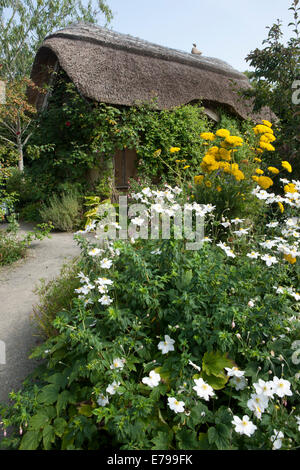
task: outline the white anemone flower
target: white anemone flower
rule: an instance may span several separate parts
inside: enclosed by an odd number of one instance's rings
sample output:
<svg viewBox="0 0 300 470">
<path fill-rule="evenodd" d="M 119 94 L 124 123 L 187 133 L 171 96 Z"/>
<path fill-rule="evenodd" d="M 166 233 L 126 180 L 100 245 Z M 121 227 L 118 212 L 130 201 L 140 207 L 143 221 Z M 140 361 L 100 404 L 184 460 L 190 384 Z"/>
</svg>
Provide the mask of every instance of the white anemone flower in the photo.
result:
<svg viewBox="0 0 300 470">
<path fill-rule="evenodd" d="M 260 255 L 260 253 L 253 251 L 249 253 L 248 252 L 247 257 L 248 257 L 252 259 L 257 259 Z"/>
<path fill-rule="evenodd" d="M 122 370 L 123 369 L 125 360 L 120 358 L 116 358 L 112 361 L 114 362 L 110 365 L 110 369 L 116 369 L 118 368 Z"/>
<path fill-rule="evenodd" d="M 241 228 L 239 230 L 235 231 L 232 232 L 237 235 L 239 237 L 243 236 L 244 235 L 248 234 L 249 229 L 245 229 Z"/>
<path fill-rule="evenodd" d="M 236 391 L 243 390 L 247 387 L 247 379 L 243 376 L 239 377 L 233 376 L 230 380 L 230 385 L 234 386 Z"/>
<path fill-rule="evenodd" d="M 137 217 L 132 219 L 131 218 L 131 222 L 135 225 L 141 226 L 144 222 L 145 220 L 142 218 Z"/>
<path fill-rule="evenodd" d="M 268 397 L 265 395 L 252 394 L 250 399 L 249 399 L 247 403 L 247 407 L 252 411 L 253 411 L 256 417 L 261 418 L 261 415 L 265 410 L 268 406 Z"/>
<path fill-rule="evenodd" d="M 210 397 L 215 395 L 215 394 L 212 387 L 204 381 L 202 380 L 204 379 L 200 378 L 198 379 L 194 379 L 195 384 L 197 384 L 192 388 L 196 391 L 197 395 L 201 398 L 204 398 L 204 400 L 209 401 L 209 399 Z"/>
<path fill-rule="evenodd" d="M 194 364 L 190 359 L 188 362 L 189 366 L 190 365 L 194 368 L 200 372 L 201 371 L 201 367 L 196 365 L 197 364 Z"/>
<path fill-rule="evenodd" d="M 111 305 L 109 304 L 113 303 L 113 299 L 108 296 L 109 295 L 104 294 L 98 301 L 101 305 Z"/>
<path fill-rule="evenodd" d="M 108 397 L 106 397 L 102 394 L 100 394 L 97 400 L 98 405 L 103 407 L 107 405 L 109 402 L 109 401 Z"/>
<path fill-rule="evenodd" d="M 231 377 L 233 376 L 238 377 L 242 377 L 244 375 L 245 371 L 242 371 L 237 368 L 239 367 L 233 367 L 231 368 L 225 367 L 226 372 L 227 370 L 227 375 Z"/>
<path fill-rule="evenodd" d="M 253 385 L 257 394 L 260 395 L 264 395 L 267 397 L 273 398 L 274 393 L 273 386 L 273 382 L 271 381 L 267 381 L 267 382 L 261 379 L 259 379 L 257 383 L 253 383 Z"/>
<path fill-rule="evenodd" d="M 272 384 L 273 389 L 275 394 L 282 398 L 282 397 L 287 396 L 292 396 L 293 394 L 291 390 L 290 391 L 291 384 L 288 380 L 280 379 L 279 378 L 275 376 L 273 379 Z"/>
<path fill-rule="evenodd" d="M 98 248 L 94 248 L 88 252 L 89 255 L 93 257 L 98 256 L 103 252 L 103 250 Z"/>
<path fill-rule="evenodd" d="M 241 420 L 238 416 L 233 416 L 232 424 L 234 424 L 236 432 L 242 435 L 246 435 L 250 437 L 255 431 L 258 428 L 248 419 L 250 418 L 246 415 L 245 414 Z"/>
<path fill-rule="evenodd" d="M 168 397 L 168 405 L 170 409 L 176 413 L 179 413 L 184 412 L 184 408 L 185 404 L 183 401 L 179 401 L 174 397 Z"/>
<path fill-rule="evenodd" d="M 149 377 L 144 377 L 142 380 L 142 382 L 152 388 L 157 387 L 160 381 L 161 381 L 161 377 L 160 374 L 155 372 L 155 370 L 153 370 L 149 373 Z"/>
<path fill-rule="evenodd" d="M 104 258 L 101 260 L 100 267 L 104 269 L 109 269 L 112 265 L 113 262 L 107 258 Z"/>
<path fill-rule="evenodd" d="M 278 259 L 277 261 L 276 257 L 269 255 L 265 255 L 261 256 L 261 258 L 264 262 L 265 261 L 267 266 L 271 266 L 273 264 L 278 263 Z"/>
<path fill-rule="evenodd" d="M 114 381 L 111 385 L 110 383 L 106 389 L 106 392 L 110 394 L 110 395 L 114 395 L 115 394 L 117 390 L 120 385 L 120 382 L 118 382 Z"/>
<path fill-rule="evenodd" d="M 109 279 L 100 277 L 98 279 L 94 281 L 96 283 L 94 284 L 103 285 L 112 285 L 113 283 L 113 281 Z"/>
<path fill-rule="evenodd" d="M 271 441 L 273 442 L 273 446 L 272 448 L 273 450 L 277 450 L 281 448 L 282 446 L 282 439 L 284 438 L 284 434 L 280 431 L 278 431 L 275 429 L 273 430 L 274 434 L 271 437 Z"/>
<path fill-rule="evenodd" d="M 170 351 L 174 351 L 174 346 L 172 345 L 176 342 L 167 335 L 164 336 L 165 340 L 160 342 L 159 341 L 158 347 L 162 352 L 162 354 L 166 354 Z"/>
</svg>

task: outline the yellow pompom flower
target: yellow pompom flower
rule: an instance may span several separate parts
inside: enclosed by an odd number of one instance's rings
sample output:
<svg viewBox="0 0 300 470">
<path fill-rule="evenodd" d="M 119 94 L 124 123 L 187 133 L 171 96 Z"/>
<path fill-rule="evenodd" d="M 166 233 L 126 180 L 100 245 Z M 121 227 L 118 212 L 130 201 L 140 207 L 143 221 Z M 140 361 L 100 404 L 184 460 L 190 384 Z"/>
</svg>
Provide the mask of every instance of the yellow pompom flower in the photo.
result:
<svg viewBox="0 0 300 470">
<path fill-rule="evenodd" d="M 258 182 L 259 178 L 258 176 L 254 175 L 253 174 L 252 179 L 256 182 Z"/>
<path fill-rule="evenodd" d="M 273 130 L 269 127 L 265 125 L 258 124 L 253 128 L 254 132 L 256 135 L 261 134 L 269 133 L 273 134 Z"/>
<path fill-rule="evenodd" d="M 262 120 L 262 123 L 266 126 L 271 128 L 272 127 L 272 123 L 267 120 Z"/>
<path fill-rule="evenodd" d="M 265 133 L 262 137 L 261 135 L 261 140 L 263 136 L 266 140 L 267 139 L 268 142 L 272 142 L 276 141 L 276 139 L 274 135 L 270 133 Z"/>
<path fill-rule="evenodd" d="M 216 131 L 216 136 L 220 137 L 225 138 L 230 136 L 230 131 L 229 131 L 226 129 L 220 129 Z"/>
<path fill-rule="evenodd" d="M 285 161 L 280 162 L 282 163 L 282 167 L 288 171 L 290 173 L 292 172 L 292 168 L 289 162 Z"/>
<path fill-rule="evenodd" d="M 257 182 L 260 187 L 264 189 L 268 189 L 269 187 L 273 185 L 273 180 L 271 178 L 264 176 L 259 176 Z"/>
<path fill-rule="evenodd" d="M 191 167 L 189 166 L 191 165 L 187 165 L 183 167 L 183 170 L 185 170 Z"/>
<path fill-rule="evenodd" d="M 224 160 L 226 161 L 230 161 L 231 159 L 231 151 L 228 150 L 224 148 L 220 148 L 218 152 L 218 157 L 219 157 Z"/>
<path fill-rule="evenodd" d="M 263 152 L 263 150 L 259 148 L 257 148 L 256 151 L 258 154 L 262 154 Z"/>
<path fill-rule="evenodd" d="M 219 149 L 217 146 L 212 146 L 214 147 L 209 148 L 207 151 L 208 154 L 215 155 L 218 153 Z"/>
<path fill-rule="evenodd" d="M 275 150 L 274 146 L 269 143 L 264 142 L 260 141 L 260 147 L 265 150 L 270 151 L 275 151 Z"/>
<path fill-rule="evenodd" d="M 284 259 L 290 263 L 291 264 L 297 263 L 296 262 L 296 257 L 294 257 L 290 254 L 286 255 L 285 253 L 284 255 Z"/>
<path fill-rule="evenodd" d="M 211 181 L 207 180 L 205 183 L 205 184 L 209 189 L 212 185 Z"/>
<path fill-rule="evenodd" d="M 230 164 L 226 162 L 221 162 L 223 161 L 219 162 L 219 168 L 223 169 L 225 171 L 223 172 L 229 173 L 230 171 Z"/>
<path fill-rule="evenodd" d="M 219 169 L 219 163 L 214 159 L 213 155 L 207 154 L 206 154 L 203 159 L 200 165 L 203 171 L 207 172 L 211 172 L 215 170 Z"/>
<path fill-rule="evenodd" d="M 254 160 L 255 162 L 259 162 L 259 163 L 263 161 L 259 158 L 255 157 Z"/>
<path fill-rule="evenodd" d="M 282 214 L 284 211 L 284 207 L 282 203 L 280 202 L 278 202 L 278 205 L 281 212 Z"/>
<path fill-rule="evenodd" d="M 213 141 L 215 139 L 215 135 L 213 133 L 209 132 L 204 132 L 200 134 L 200 137 L 205 140 L 208 140 Z"/>
<path fill-rule="evenodd" d="M 220 185 L 219 184 L 216 188 L 216 189 L 219 193 L 222 189 Z"/>
<path fill-rule="evenodd" d="M 278 174 L 279 172 L 279 170 L 275 167 L 271 167 L 271 166 L 267 168 L 268 170 L 269 171 L 274 174 Z"/>
<path fill-rule="evenodd" d="M 245 175 L 244 174 L 241 170 L 237 169 L 237 170 L 232 171 L 232 175 L 234 176 L 237 181 L 240 181 L 245 179 Z"/>
<path fill-rule="evenodd" d="M 284 192 L 287 193 L 296 193 L 297 191 L 295 185 L 296 184 L 290 183 L 284 186 Z"/>
<path fill-rule="evenodd" d="M 180 148 L 178 147 L 171 147 L 170 149 L 170 153 L 175 153 L 180 151 Z"/>
<path fill-rule="evenodd" d="M 204 175 L 197 175 L 195 176 L 194 177 L 194 183 L 197 184 L 201 184 L 204 178 Z"/>
<path fill-rule="evenodd" d="M 260 175 L 264 174 L 264 171 L 258 168 L 255 170 L 256 173 Z"/>
<path fill-rule="evenodd" d="M 229 136 L 225 138 L 225 143 L 231 146 L 242 146 L 243 144 L 243 139 L 239 137 L 235 136 Z"/>
</svg>

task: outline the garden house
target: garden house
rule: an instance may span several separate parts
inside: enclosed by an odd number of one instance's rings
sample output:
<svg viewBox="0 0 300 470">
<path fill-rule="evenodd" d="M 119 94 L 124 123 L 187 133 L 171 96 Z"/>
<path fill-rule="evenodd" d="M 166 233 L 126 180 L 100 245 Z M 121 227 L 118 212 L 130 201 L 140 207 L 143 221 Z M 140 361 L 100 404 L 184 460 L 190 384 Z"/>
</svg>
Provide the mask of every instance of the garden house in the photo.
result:
<svg viewBox="0 0 300 470">
<path fill-rule="evenodd" d="M 52 84 L 53 72 L 62 69 L 74 84 L 81 95 L 90 100 L 115 105 L 131 106 L 138 103 L 145 103 L 155 98 L 158 109 L 168 109 L 184 104 L 202 102 L 206 113 L 211 119 L 218 120 L 217 108 L 221 105 L 231 113 L 245 119 L 250 117 L 255 120 L 261 117 L 253 114 L 251 102 L 247 102 L 239 96 L 238 90 L 251 87 L 248 78 L 222 60 L 189 53 L 164 47 L 133 37 L 115 32 L 111 30 L 90 24 L 78 23 L 47 36 L 38 51 L 33 65 L 31 78 L 37 85 Z M 115 153 L 115 183 L 117 188 L 126 188 L 128 179 L 135 174 L 135 150 L 125 149 Z M 47 104 L 48 96 L 37 91 L 29 91 L 29 101 L 41 111 Z M 270 118 L 270 110 L 261 110 L 265 119 Z"/>
</svg>

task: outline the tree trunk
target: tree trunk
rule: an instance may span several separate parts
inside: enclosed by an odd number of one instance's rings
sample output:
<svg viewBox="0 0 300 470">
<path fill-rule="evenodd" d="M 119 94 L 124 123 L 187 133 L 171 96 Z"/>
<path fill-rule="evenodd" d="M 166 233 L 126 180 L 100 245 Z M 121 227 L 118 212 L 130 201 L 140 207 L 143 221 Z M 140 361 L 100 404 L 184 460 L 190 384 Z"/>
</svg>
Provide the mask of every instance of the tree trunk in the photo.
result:
<svg viewBox="0 0 300 470">
<path fill-rule="evenodd" d="M 24 168 L 23 155 L 23 147 L 21 143 L 22 142 L 18 142 L 18 150 L 19 154 L 18 167 L 21 172 L 23 172 Z"/>
</svg>

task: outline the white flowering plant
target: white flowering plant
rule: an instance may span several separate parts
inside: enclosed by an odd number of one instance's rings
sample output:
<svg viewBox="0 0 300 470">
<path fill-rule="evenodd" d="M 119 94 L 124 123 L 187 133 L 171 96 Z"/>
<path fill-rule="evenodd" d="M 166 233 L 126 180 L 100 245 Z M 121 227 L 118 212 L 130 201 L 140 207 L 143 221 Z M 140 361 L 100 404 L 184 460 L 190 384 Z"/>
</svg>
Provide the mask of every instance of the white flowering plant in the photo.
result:
<svg viewBox="0 0 300 470">
<path fill-rule="evenodd" d="M 156 240 L 108 241 L 100 247 L 81 233 L 76 236 L 82 252 L 78 277 L 81 286 L 74 291 L 73 307 L 59 312 L 53 323 L 57 333 L 34 351 L 32 358 L 44 360 L 18 393 L 12 393 L 13 406 L 3 406 L 0 411 L 4 430 L 11 425 L 16 429 L 13 435 L 2 440 L 1 448 L 38 449 L 160 449 L 164 450 L 185 449 L 294 449 L 300 446 L 299 424 L 300 416 L 299 388 L 300 380 L 298 352 L 299 324 L 299 266 L 297 250 L 292 253 L 297 260 L 294 264 L 284 259 L 285 251 L 279 247 L 286 241 L 276 239 L 276 247 L 266 239 L 250 237 L 247 229 L 243 235 L 221 240 L 213 236 L 198 250 L 185 250 L 183 240 Z M 272 230 L 299 230 L 291 221 L 283 220 L 282 225 L 267 227 Z M 268 263 L 262 258 L 270 250 L 276 251 L 276 263 Z M 244 220 L 233 219 L 230 223 L 236 232 Z M 153 190 L 144 188 L 143 198 Z M 289 241 L 290 232 L 283 234 Z"/>
</svg>

